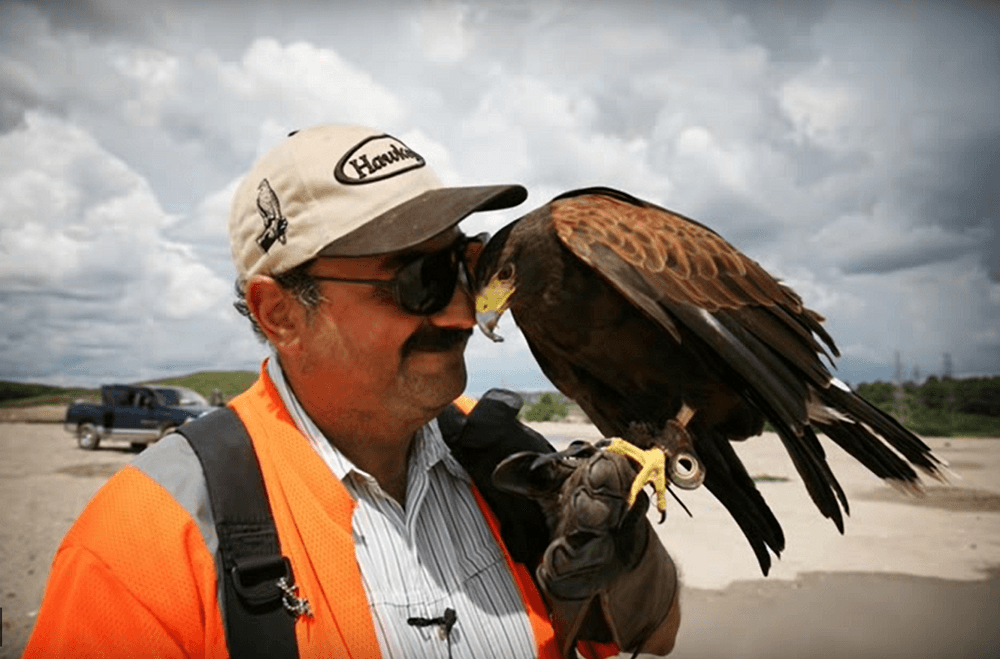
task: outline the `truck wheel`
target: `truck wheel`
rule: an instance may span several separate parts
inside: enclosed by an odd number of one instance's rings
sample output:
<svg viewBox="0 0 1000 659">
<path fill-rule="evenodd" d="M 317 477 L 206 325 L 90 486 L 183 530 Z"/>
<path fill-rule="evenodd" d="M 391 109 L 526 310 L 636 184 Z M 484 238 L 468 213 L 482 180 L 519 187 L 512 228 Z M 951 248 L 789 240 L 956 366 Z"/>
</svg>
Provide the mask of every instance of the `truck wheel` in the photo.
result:
<svg viewBox="0 0 1000 659">
<path fill-rule="evenodd" d="M 98 447 L 100 440 L 100 436 L 95 427 L 92 423 L 86 422 L 78 425 L 77 434 L 78 446 L 83 449 L 88 450 L 94 450 Z"/>
</svg>

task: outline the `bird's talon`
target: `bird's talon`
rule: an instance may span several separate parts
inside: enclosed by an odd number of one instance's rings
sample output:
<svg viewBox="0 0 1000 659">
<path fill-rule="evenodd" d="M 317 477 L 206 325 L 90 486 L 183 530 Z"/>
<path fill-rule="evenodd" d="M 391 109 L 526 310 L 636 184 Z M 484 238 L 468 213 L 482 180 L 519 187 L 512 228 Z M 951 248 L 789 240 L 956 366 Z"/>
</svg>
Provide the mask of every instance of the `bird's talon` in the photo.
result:
<svg viewBox="0 0 1000 659">
<path fill-rule="evenodd" d="M 656 496 L 656 506 L 661 514 L 661 522 L 665 519 L 666 511 L 666 457 L 663 451 L 657 448 L 643 450 L 619 438 L 614 438 L 604 449 L 630 459 L 639 464 L 640 470 L 633 482 L 629 496 L 628 504 L 631 509 L 639 493 L 648 482 L 653 486 Z"/>
</svg>

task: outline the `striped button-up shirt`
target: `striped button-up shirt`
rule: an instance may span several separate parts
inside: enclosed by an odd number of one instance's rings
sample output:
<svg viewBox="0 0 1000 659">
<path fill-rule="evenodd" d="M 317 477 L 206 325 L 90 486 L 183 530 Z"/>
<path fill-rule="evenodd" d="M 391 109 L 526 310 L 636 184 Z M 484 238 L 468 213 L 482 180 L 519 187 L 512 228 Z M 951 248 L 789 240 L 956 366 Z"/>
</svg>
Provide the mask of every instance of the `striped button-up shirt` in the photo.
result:
<svg viewBox="0 0 1000 659">
<path fill-rule="evenodd" d="M 298 402 L 285 379 L 277 358 L 268 359 L 268 373 L 295 423 L 357 503 L 352 522 L 356 554 L 383 658 L 448 657 L 530 657 L 536 654 L 532 630 L 517 586 L 472 492 L 470 477 L 449 451 L 434 420 L 416 433 L 409 463 L 405 508 L 388 495 L 372 476 L 357 468 L 326 439 Z M 407 623 L 411 618 L 439 619 L 449 607 L 457 613 L 456 623 L 445 639 L 440 625 L 417 626 Z"/>
</svg>

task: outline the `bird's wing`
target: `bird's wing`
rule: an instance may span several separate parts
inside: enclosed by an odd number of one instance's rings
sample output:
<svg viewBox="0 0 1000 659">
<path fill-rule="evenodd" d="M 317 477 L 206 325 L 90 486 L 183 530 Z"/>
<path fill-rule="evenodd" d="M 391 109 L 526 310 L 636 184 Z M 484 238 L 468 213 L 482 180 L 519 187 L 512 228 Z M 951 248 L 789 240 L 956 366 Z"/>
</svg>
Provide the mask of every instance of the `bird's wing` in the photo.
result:
<svg viewBox="0 0 1000 659">
<path fill-rule="evenodd" d="M 768 274 L 764 269 L 709 228 L 673 212 L 610 189 L 592 188 L 564 194 L 552 201 L 551 218 L 558 237 L 568 249 L 606 279 L 631 302 L 664 327 L 679 343 L 682 339 L 676 326 L 678 322 L 697 334 L 744 378 L 774 395 L 771 402 L 795 429 L 804 420 L 805 380 L 826 388 L 832 377 L 818 356 L 826 351 L 817 336 L 837 355 L 836 347 L 821 325 L 822 317 L 804 307 L 798 295 Z M 792 399 L 784 391 L 794 391 Z"/>
<path fill-rule="evenodd" d="M 564 194 L 553 200 L 552 215 L 557 233 L 564 244 L 597 268 L 601 265 L 592 255 L 593 246 L 605 245 L 642 273 L 649 282 L 655 285 L 660 295 L 676 303 L 693 304 L 711 311 L 723 308 L 738 308 L 751 304 L 768 305 L 781 304 L 796 313 L 802 313 L 802 302 L 795 293 L 782 286 L 756 263 L 737 250 L 712 230 L 688 218 L 611 189 L 591 188 Z"/>
<path fill-rule="evenodd" d="M 834 342 L 819 325 L 823 318 L 804 307 L 799 297 L 713 231 L 694 221 L 612 189 L 592 188 L 558 196 L 551 204 L 551 221 L 563 245 L 612 284 L 623 296 L 665 328 L 679 343 L 683 340 L 678 324 L 700 339 L 701 344 L 688 346 L 709 356 L 709 361 L 725 373 L 733 388 L 762 410 L 773 423 L 819 510 L 843 529 L 840 502 L 846 509 L 846 498 L 826 462 L 825 453 L 809 426 L 807 406 L 811 387 L 828 388 L 832 377 L 818 356 L 825 351 L 813 335 L 819 336 L 836 355 Z"/>
</svg>

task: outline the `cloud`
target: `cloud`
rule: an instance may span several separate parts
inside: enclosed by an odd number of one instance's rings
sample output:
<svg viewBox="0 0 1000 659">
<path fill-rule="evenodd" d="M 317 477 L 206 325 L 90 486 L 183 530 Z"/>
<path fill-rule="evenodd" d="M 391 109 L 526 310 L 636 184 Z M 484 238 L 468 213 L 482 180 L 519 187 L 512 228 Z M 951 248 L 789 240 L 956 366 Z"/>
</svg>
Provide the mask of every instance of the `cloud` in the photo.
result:
<svg viewBox="0 0 1000 659">
<path fill-rule="evenodd" d="M 467 231 L 494 230 L 563 191 L 592 184 L 618 187 L 706 223 L 799 290 L 809 305 L 823 312 L 846 357 L 839 364 L 849 373 L 889 373 L 894 350 L 933 373 L 945 349 L 956 359 L 1000 370 L 990 328 L 996 326 L 1000 254 L 998 181 L 1000 68 L 995 57 L 999 23 L 972 3 L 935 1 L 904 7 L 839 0 L 797 4 L 740 2 L 436 2 L 261 3 L 91 0 L 77 3 L 11 2 L 0 4 L 0 245 L 0 305 L 11 321 L 0 339 L 4 370 L 22 377 L 99 377 L 171 368 L 250 367 L 262 352 L 227 301 L 233 277 L 225 226 L 234 186 L 256 158 L 297 127 L 331 121 L 373 124 L 395 134 L 425 155 L 446 183 L 522 182 L 532 195 L 523 208 L 477 215 L 462 224 Z M 544 381 L 512 322 L 505 344 L 470 343 L 470 383 Z M 22 354 L 44 354 L 34 366 Z"/>
<path fill-rule="evenodd" d="M 137 374 L 137 368 L 127 364 L 144 346 L 134 338 L 147 336 L 149 326 L 162 322 L 195 319 L 220 307 L 231 287 L 195 259 L 189 248 L 164 238 L 162 230 L 173 219 L 163 211 L 147 183 L 77 127 L 44 113 L 28 112 L 23 127 L 0 137 L 0 245 L 4 252 L 0 273 L 6 293 L 0 305 L 5 318 L 2 343 L 18 349 L 4 350 L 0 372 L 16 374 L 23 369 L 38 369 L 40 375 L 51 375 L 71 360 L 75 373 L 83 378 L 110 366 Z M 118 351 L 114 363 L 102 368 L 97 362 L 110 350 Z"/>
<path fill-rule="evenodd" d="M 7 254 L 0 268 L 0 275 L 7 281 L 56 283 L 62 281 L 72 284 L 86 278 L 96 269 L 103 271 L 138 265 L 133 262 L 120 263 L 136 252 L 128 247 L 148 243 L 157 226 L 165 217 L 145 183 L 130 173 L 123 162 L 107 156 L 82 130 L 53 117 L 31 111 L 25 117 L 25 128 L 2 136 L 4 156 L 0 164 L 3 175 L 0 214 L 3 218 L 3 245 Z M 53 270 L 50 265 L 50 247 L 59 258 Z"/>
<path fill-rule="evenodd" d="M 857 105 L 856 93 L 845 85 L 833 82 L 799 79 L 794 79 L 786 83 L 781 90 L 779 98 L 780 105 L 795 127 L 795 138 L 799 141 L 807 141 L 829 150 L 838 151 L 854 148 L 849 139 L 857 128 L 851 117 L 853 107 Z"/>
<path fill-rule="evenodd" d="M 470 50 L 473 37 L 467 25 L 470 9 L 469 5 L 438 2 L 424 3 L 420 11 L 420 20 L 414 22 L 414 28 L 422 42 L 424 55 L 429 61 L 440 64 L 453 64 L 465 58 Z"/>
<path fill-rule="evenodd" d="M 820 229 L 810 241 L 815 252 L 832 260 L 845 274 L 870 273 L 886 273 L 935 263 L 951 261 L 968 254 L 979 254 L 983 244 L 992 238 L 993 227 L 982 221 L 976 226 L 954 228 L 937 224 L 933 225 L 918 224 L 890 204 L 879 202 L 870 214 L 850 214 L 842 216 Z"/>
<path fill-rule="evenodd" d="M 255 112 L 287 117 L 295 126 L 329 122 L 334 117 L 339 124 L 357 121 L 380 125 L 391 125 L 398 121 L 403 112 L 401 105 L 391 92 L 380 85 L 369 75 L 349 64 L 335 51 L 304 42 L 296 42 L 284 45 L 273 39 L 263 38 L 253 42 L 243 56 L 240 68 L 225 67 L 227 75 L 222 81 L 227 88 L 253 104 Z"/>
<path fill-rule="evenodd" d="M 890 363 L 895 352 L 899 350 L 906 365 L 919 365 L 925 373 L 940 373 L 944 352 L 954 355 L 956 374 L 1000 372 L 1000 351 L 991 331 L 1000 319 L 1000 304 L 993 298 L 991 287 L 974 255 L 945 262 L 929 264 L 887 274 L 859 274 L 840 281 L 840 288 L 863 302 L 856 308 L 839 308 L 829 324 L 842 335 L 848 326 L 854 344 L 863 346 L 873 354 L 882 356 L 885 363 Z M 886 380 L 892 375 L 890 370 L 881 376 Z"/>
<path fill-rule="evenodd" d="M 558 185 L 564 181 L 589 182 L 604 181 L 610 183 L 629 181 L 635 187 L 662 191 L 668 184 L 649 170 L 646 140 L 601 132 L 597 127 L 598 108 L 594 97 L 583 92 L 572 93 L 559 90 L 548 82 L 532 76 L 505 76 L 498 79 L 469 116 L 461 136 L 474 140 L 484 158 L 478 169 L 490 167 L 509 171 L 512 176 L 531 179 L 541 185 Z M 514 166 L 503 164 L 509 157 Z"/>
</svg>

